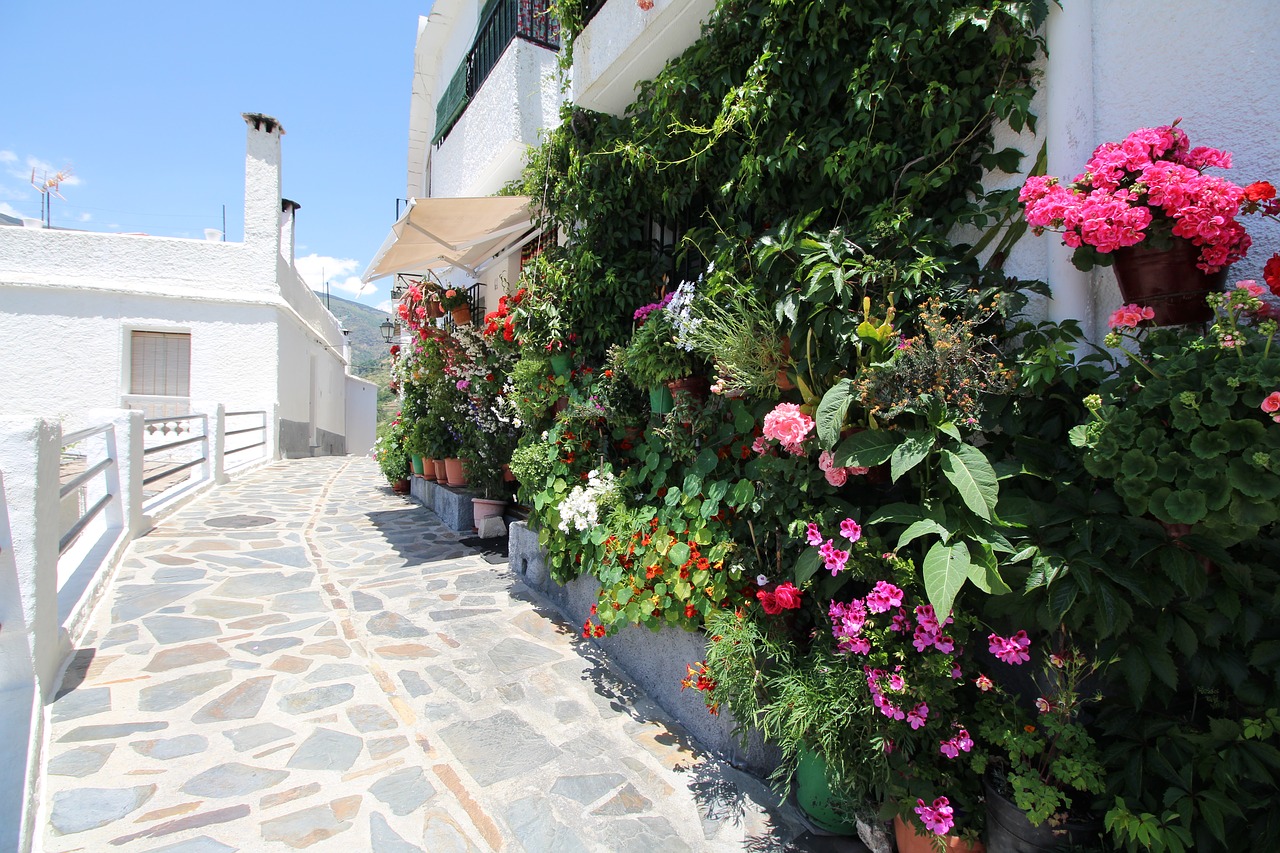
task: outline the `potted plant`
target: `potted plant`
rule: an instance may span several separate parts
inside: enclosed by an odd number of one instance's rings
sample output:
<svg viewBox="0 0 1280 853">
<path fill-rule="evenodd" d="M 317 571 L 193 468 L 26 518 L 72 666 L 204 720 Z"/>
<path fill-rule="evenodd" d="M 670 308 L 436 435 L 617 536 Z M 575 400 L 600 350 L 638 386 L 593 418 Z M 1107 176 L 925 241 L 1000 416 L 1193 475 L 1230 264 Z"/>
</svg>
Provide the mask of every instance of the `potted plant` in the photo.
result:
<svg viewBox="0 0 1280 853">
<path fill-rule="evenodd" d="M 714 365 L 716 377 L 711 389 L 714 393 L 776 399 L 780 392 L 794 387 L 788 375 L 791 368 L 789 339 L 780 334 L 777 322 L 752 290 L 735 284 L 716 291 L 708 289 L 698 293 L 691 306 L 693 322 L 685 322 L 677 334 L 677 342 L 685 344 Z"/>
<path fill-rule="evenodd" d="M 381 471 L 396 492 L 407 493 L 409 487 L 408 480 L 410 469 L 409 455 L 405 447 L 407 435 L 407 429 L 399 414 L 393 419 L 380 425 L 375 445 L 375 455 Z"/>
<path fill-rule="evenodd" d="M 1071 441 L 1084 449 L 1084 465 L 1090 473 L 1110 480 L 1133 516 L 1152 516 L 1193 549 L 1206 536 L 1219 547 L 1228 547 L 1255 537 L 1280 518 L 1280 470 L 1275 461 L 1280 458 L 1280 347 L 1274 347 L 1277 321 L 1260 318 L 1262 287 L 1251 282 L 1242 282 L 1228 293 L 1211 295 L 1208 301 L 1215 321 L 1207 334 L 1191 328 L 1146 330 L 1152 311 L 1129 305 L 1112 314 L 1107 342 L 1124 350 L 1129 358 L 1087 403 L 1091 420 L 1071 431 Z"/>
<path fill-rule="evenodd" d="M 471 304 L 466 292 L 455 288 L 447 288 L 441 293 L 439 303 L 442 309 L 449 312 L 456 326 L 468 326 L 471 322 Z"/>
<path fill-rule="evenodd" d="M 572 359 L 569 349 L 574 337 L 565 331 L 565 322 L 560 309 L 560 295 L 568 291 L 568 283 L 559 267 L 549 262 L 545 255 L 538 255 L 522 271 L 520 286 L 510 303 L 510 326 L 514 337 L 524 351 L 542 354 L 550 361 L 553 373 L 559 377 L 567 377 L 571 371 Z"/>
<path fill-rule="evenodd" d="M 984 719 L 979 728 L 992 749 L 991 764 L 984 782 L 987 808 L 987 843 L 992 853 L 1051 853 L 1063 846 L 1097 845 L 1103 824 L 1090 810 L 1090 799 L 1104 791 L 1104 773 L 1097 746 L 1082 722 L 1080 713 L 1086 701 L 1099 701 L 1101 696 L 1083 697 L 1081 683 L 1097 671 L 1097 665 L 1067 643 L 1049 656 L 1036 685 L 1035 714 L 994 683 L 981 696 Z"/>
<path fill-rule="evenodd" d="M 1064 244 L 1075 249 L 1072 262 L 1083 271 L 1115 262 L 1117 279 L 1125 302 L 1152 308 L 1157 326 L 1207 321 L 1209 317 L 1203 296 L 1222 287 L 1226 267 L 1244 257 L 1252 242 L 1236 216 L 1259 209 L 1259 199 L 1248 199 L 1248 190 L 1222 178 L 1204 174 L 1207 168 L 1230 168 L 1232 155 L 1214 148 L 1191 147 L 1187 135 L 1174 124 L 1136 130 L 1119 143 L 1107 142 L 1097 147 L 1082 173 L 1065 186 L 1057 177 L 1031 176 L 1018 197 L 1026 207 L 1026 220 L 1038 234 L 1049 228 L 1062 229 Z"/>
<path fill-rule="evenodd" d="M 672 400 L 670 385 L 690 377 L 696 369 L 697 360 L 693 352 L 678 345 L 676 339 L 677 329 L 667 309 L 671 296 L 638 309 L 634 316 L 639 325 L 625 351 L 626 371 L 638 387 L 648 388 L 653 413 L 664 414 L 671 410 Z"/>
</svg>

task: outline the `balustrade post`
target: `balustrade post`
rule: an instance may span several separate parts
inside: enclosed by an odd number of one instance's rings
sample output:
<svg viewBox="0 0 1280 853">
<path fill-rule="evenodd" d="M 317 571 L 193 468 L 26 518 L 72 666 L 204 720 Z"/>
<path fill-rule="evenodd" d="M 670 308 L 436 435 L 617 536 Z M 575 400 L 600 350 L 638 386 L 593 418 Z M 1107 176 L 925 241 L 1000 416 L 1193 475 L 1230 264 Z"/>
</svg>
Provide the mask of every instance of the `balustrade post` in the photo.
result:
<svg viewBox="0 0 1280 853">
<path fill-rule="evenodd" d="M 193 407 L 193 412 L 204 415 L 206 440 L 203 445 L 206 462 L 203 468 L 204 476 L 218 486 L 229 482 L 225 469 L 225 438 L 226 426 L 225 405 L 221 403 L 204 403 Z"/>
<path fill-rule="evenodd" d="M 28 644 L 41 697 L 45 702 L 52 698 L 57 687 L 56 677 L 67 649 L 58 620 L 58 567 L 60 528 L 59 471 L 62 436 L 61 423 L 45 419 L 29 420 L 0 420 L 0 469 L 4 474 L 13 556 Z"/>
</svg>

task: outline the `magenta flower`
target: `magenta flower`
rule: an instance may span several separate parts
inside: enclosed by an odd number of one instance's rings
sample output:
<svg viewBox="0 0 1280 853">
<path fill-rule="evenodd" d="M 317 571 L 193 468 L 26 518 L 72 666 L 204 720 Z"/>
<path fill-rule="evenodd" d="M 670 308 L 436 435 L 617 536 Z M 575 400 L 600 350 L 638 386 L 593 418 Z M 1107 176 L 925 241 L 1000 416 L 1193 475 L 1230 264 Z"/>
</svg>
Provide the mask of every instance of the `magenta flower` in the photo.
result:
<svg viewBox="0 0 1280 853">
<path fill-rule="evenodd" d="M 940 741 L 940 753 L 950 759 L 954 759 L 958 757 L 960 750 L 953 740 Z"/>
<path fill-rule="evenodd" d="M 866 637 L 850 637 L 846 636 L 841 638 L 837 644 L 837 649 L 842 652 L 866 655 L 870 653 L 871 649 L 871 643 Z"/>
<path fill-rule="evenodd" d="M 868 609 L 874 613 L 881 613 L 889 611 L 892 607 L 901 607 L 904 594 L 901 589 L 885 581 L 881 580 L 877 582 L 876 586 L 866 599 Z"/>
<path fill-rule="evenodd" d="M 932 806 L 926 806 L 922 799 L 918 799 L 918 804 L 914 810 L 927 830 L 937 835 L 946 835 L 954 825 L 953 809 L 944 795 L 934 800 Z"/>
<path fill-rule="evenodd" d="M 902 691 L 905 687 L 905 681 L 903 677 L 895 672 L 895 673 L 888 675 L 888 680 L 887 682 L 890 689 L 896 691 Z"/>
<path fill-rule="evenodd" d="M 859 524 L 851 518 L 846 518 L 841 522 L 840 527 L 841 534 L 852 543 L 856 543 L 861 538 L 862 530 Z"/>
<path fill-rule="evenodd" d="M 918 704 L 906 715 L 907 721 L 913 730 L 917 730 L 926 724 L 928 717 L 929 710 L 927 704 L 922 702 Z"/>
<path fill-rule="evenodd" d="M 1021 630 L 1007 639 L 994 634 L 989 635 L 989 649 L 992 654 L 1005 663 L 1013 665 L 1019 665 L 1030 660 L 1029 649 L 1030 643 L 1025 630 Z"/>
<path fill-rule="evenodd" d="M 809 522 L 807 526 L 806 531 L 806 540 L 809 545 L 814 546 L 818 546 L 822 544 L 823 540 L 820 528 L 816 523 Z"/>
<path fill-rule="evenodd" d="M 954 650 L 954 641 L 950 636 L 940 635 L 934 639 L 934 647 L 939 651 L 945 654 L 951 654 Z"/>
<path fill-rule="evenodd" d="M 935 633 L 941 630 L 941 626 L 937 619 L 934 609 L 931 605 L 918 605 L 915 609 L 916 620 L 919 626 L 930 633 Z"/>
</svg>

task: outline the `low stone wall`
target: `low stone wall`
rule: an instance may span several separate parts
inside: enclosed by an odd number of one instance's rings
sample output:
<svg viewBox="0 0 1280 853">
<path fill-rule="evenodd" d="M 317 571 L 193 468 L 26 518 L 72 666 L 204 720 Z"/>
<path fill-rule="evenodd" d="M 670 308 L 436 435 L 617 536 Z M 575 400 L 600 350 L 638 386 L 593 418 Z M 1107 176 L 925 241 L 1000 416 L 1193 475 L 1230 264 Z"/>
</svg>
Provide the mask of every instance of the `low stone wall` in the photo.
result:
<svg viewBox="0 0 1280 853">
<path fill-rule="evenodd" d="M 765 777 L 778 765 L 779 752 L 767 745 L 753 732 L 745 748 L 733 732 L 736 722 L 726 710 L 716 717 L 709 714 L 699 691 L 680 689 L 686 666 L 705 658 L 706 635 L 666 626 L 657 632 L 639 626 L 626 626 L 611 636 L 591 640 L 621 669 L 684 727 L 705 748 L 721 756 L 733 764 Z M 509 529 L 509 567 L 512 573 L 545 598 L 575 625 L 582 625 L 589 617 L 591 605 L 596 602 L 600 583 L 586 574 L 565 585 L 558 584 L 550 578 L 545 556 L 538 544 L 538 535 L 523 522 L 514 522 Z"/>
<path fill-rule="evenodd" d="M 475 495 L 462 488 L 444 486 L 416 475 L 410 478 L 410 495 L 436 514 L 447 527 L 457 532 L 470 533 L 475 528 L 472 499 Z"/>
</svg>

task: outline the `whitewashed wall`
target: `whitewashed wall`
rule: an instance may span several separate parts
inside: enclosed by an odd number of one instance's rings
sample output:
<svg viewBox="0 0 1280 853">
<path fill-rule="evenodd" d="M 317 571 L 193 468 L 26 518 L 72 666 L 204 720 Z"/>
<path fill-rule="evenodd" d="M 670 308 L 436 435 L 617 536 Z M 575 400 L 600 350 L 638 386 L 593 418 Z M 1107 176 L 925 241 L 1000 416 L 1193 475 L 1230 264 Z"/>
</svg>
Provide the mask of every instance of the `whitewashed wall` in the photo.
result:
<svg viewBox="0 0 1280 853">
<path fill-rule="evenodd" d="M 1029 169 L 1042 142 L 1048 142 L 1049 173 L 1069 180 L 1081 171 L 1093 148 L 1104 141 L 1117 141 L 1136 128 L 1167 124 L 1178 118 L 1193 143 L 1229 150 L 1235 157 L 1230 171 L 1210 170 L 1239 184 L 1280 179 L 1280 54 L 1270 48 L 1263 34 L 1280 28 L 1280 4 L 1272 0 L 1184 0 L 1175 4 L 1154 0 L 1072 0 L 1061 9 L 1052 8 L 1047 30 L 1050 53 L 1034 108 L 1040 119 L 1037 137 L 1001 132 L 997 147 L 1012 143 L 1029 155 L 1023 166 Z M 1057 300 L 1042 308 L 1048 316 L 1081 318 L 1094 339 L 1105 333 L 1105 320 L 1121 302 L 1112 271 L 1101 269 L 1087 275 L 1073 270 L 1057 235 L 1025 236 L 1005 266 L 1012 275 L 1051 281 Z M 1280 224 L 1253 218 L 1244 222 L 1255 242 L 1248 258 L 1231 269 L 1230 280 L 1261 278 L 1261 267 L 1280 247 Z M 1019 186 L 1022 178 L 990 174 L 987 186 Z"/>
<path fill-rule="evenodd" d="M 539 131 L 559 125 L 558 109 L 561 99 L 556 52 L 517 38 L 510 44 L 449 134 L 431 155 L 431 193 L 433 197 L 462 197 L 491 195 L 520 174 L 530 147 L 539 144 Z M 441 78 L 441 86 L 447 85 L 449 79 Z"/>
</svg>

